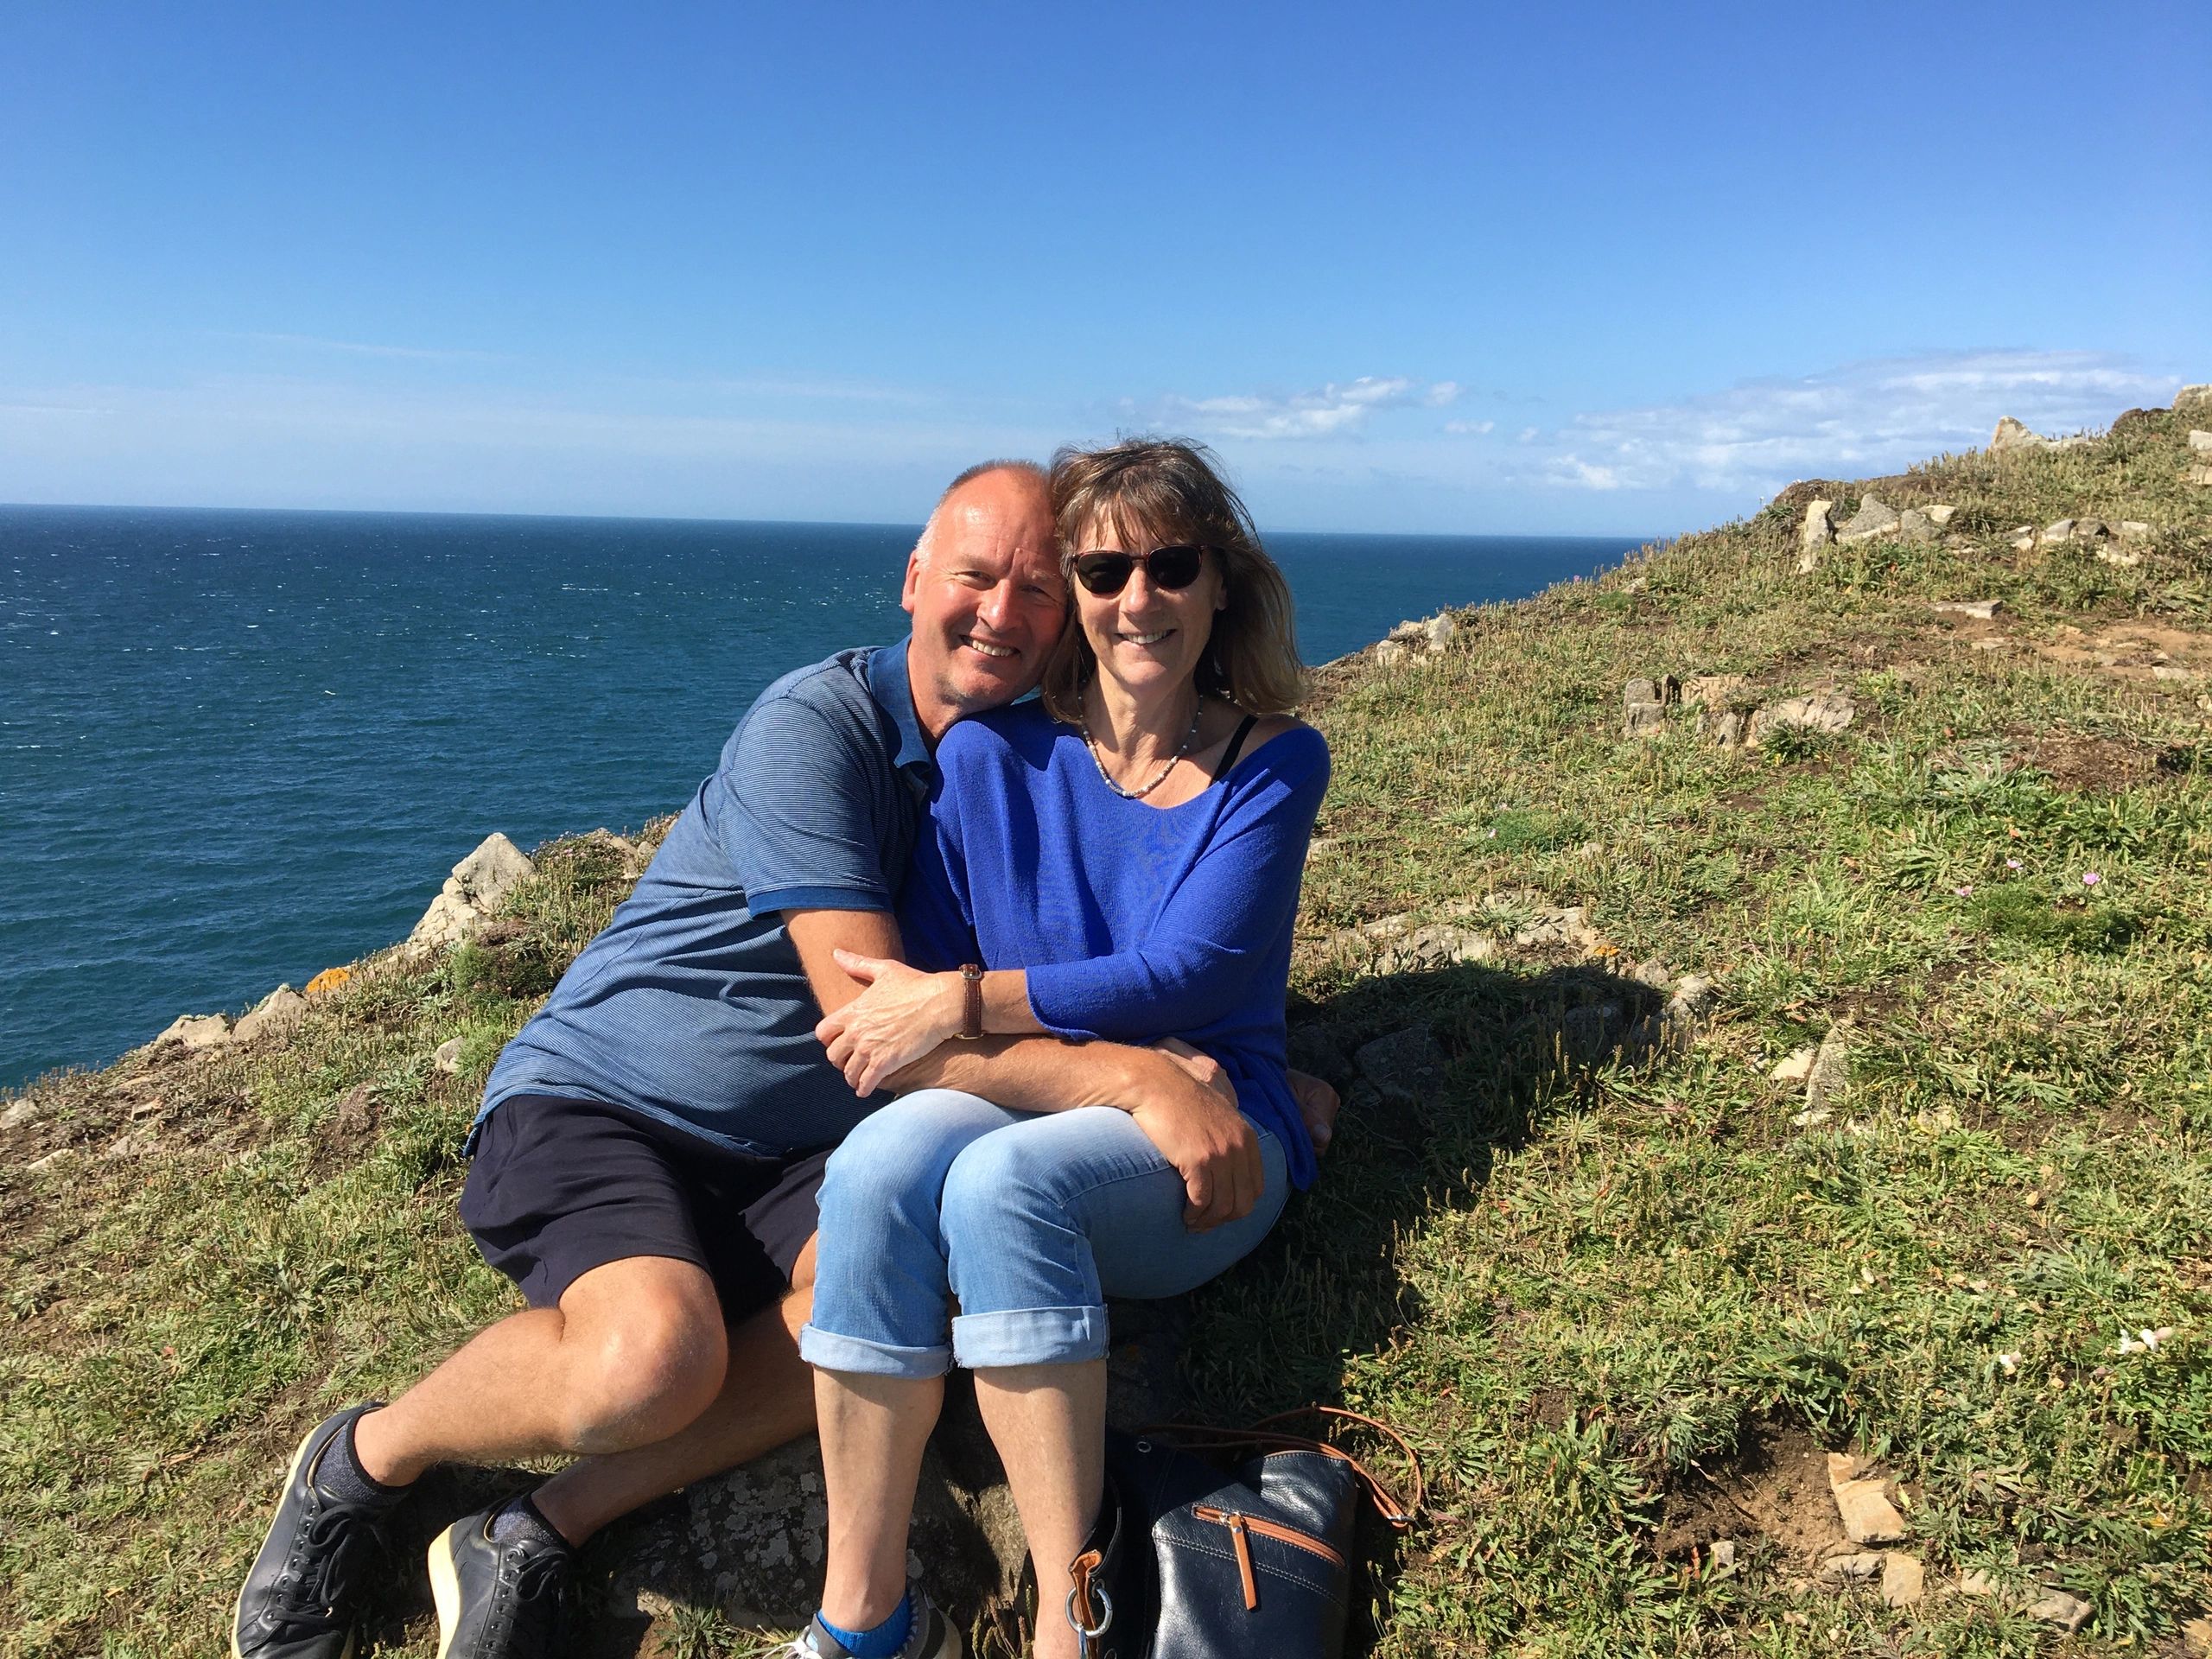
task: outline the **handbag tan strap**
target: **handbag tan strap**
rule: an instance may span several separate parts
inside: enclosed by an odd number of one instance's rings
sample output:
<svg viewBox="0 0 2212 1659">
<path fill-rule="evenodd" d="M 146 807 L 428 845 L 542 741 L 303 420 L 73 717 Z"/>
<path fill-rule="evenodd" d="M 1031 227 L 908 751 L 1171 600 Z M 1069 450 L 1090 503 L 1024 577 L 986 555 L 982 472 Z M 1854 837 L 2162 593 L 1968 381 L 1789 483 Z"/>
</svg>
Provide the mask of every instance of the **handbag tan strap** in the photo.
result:
<svg viewBox="0 0 2212 1659">
<path fill-rule="evenodd" d="M 1272 1415 L 1245 1429 L 1229 1429 L 1210 1425 L 1167 1423 L 1147 1426 L 1142 1433 L 1193 1437 L 1220 1446 L 1236 1446 L 1316 1452 L 1347 1464 L 1365 1491 L 1381 1519 L 1400 1532 L 1409 1529 L 1426 1501 L 1425 1478 L 1419 1456 L 1399 1432 L 1376 1419 L 1343 1408 L 1316 1405 Z M 1274 1425 L 1313 1416 L 1344 1421 L 1375 1430 L 1392 1442 L 1407 1462 L 1414 1483 L 1410 1504 L 1401 1499 L 1394 1490 L 1357 1458 L 1330 1442 L 1283 1432 Z"/>
</svg>

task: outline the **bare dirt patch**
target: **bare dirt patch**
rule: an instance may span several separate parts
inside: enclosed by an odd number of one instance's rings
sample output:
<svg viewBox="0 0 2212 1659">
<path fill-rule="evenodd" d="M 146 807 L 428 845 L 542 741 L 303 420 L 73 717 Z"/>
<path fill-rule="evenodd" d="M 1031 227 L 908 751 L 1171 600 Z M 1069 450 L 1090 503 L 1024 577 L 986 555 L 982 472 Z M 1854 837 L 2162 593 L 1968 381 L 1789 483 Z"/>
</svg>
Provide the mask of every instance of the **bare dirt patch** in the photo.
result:
<svg viewBox="0 0 2212 1659">
<path fill-rule="evenodd" d="M 2047 774 L 2058 787 L 2069 791 L 2103 792 L 2129 788 L 2162 775 L 2161 751 L 2155 747 L 2120 739 L 2063 734 L 2018 734 L 2012 740 L 2011 753 L 2018 762 Z"/>
<path fill-rule="evenodd" d="M 2135 680 L 2158 680 L 2158 669 L 2180 670 L 2212 679 L 2212 636 L 2159 624 L 2132 620 L 2106 624 L 2087 630 L 2068 626 L 2058 626 L 2046 639 L 2032 642 L 2032 649 L 2044 659 L 2061 664 Z"/>
<path fill-rule="evenodd" d="M 1764 1537 L 1797 1559 L 1810 1562 L 1846 1541 L 1827 1478 L 1825 1452 L 1802 1427 L 1762 1424 L 1745 1433 L 1732 1459 L 1712 1468 L 1697 1465 L 1671 1485 L 1665 1495 L 1652 1550 L 1662 1560 L 1700 1554 L 1724 1538 L 1742 1544 Z"/>
</svg>

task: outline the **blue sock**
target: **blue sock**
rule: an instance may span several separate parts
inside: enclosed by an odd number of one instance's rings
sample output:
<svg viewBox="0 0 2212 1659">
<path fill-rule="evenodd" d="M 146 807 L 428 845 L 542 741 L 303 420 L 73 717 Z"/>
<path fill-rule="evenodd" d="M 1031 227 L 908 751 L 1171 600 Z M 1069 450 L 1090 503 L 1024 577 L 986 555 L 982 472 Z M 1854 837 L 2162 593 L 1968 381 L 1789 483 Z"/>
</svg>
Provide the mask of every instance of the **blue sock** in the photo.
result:
<svg viewBox="0 0 2212 1659">
<path fill-rule="evenodd" d="M 817 1617 L 824 1630 L 852 1655 L 854 1659 L 893 1659 L 906 1643 L 911 1630 L 913 1612 L 911 1592 L 904 1596 L 887 1619 L 866 1631 L 849 1631 L 832 1624 L 818 1611 Z"/>
</svg>

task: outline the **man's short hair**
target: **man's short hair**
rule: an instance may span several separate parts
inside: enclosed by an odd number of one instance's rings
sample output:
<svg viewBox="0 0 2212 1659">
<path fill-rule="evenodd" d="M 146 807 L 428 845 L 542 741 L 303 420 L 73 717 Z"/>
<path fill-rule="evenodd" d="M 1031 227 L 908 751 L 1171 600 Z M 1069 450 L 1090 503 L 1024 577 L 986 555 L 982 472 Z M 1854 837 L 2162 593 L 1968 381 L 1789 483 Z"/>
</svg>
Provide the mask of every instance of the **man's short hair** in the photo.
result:
<svg viewBox="0 0 2212 1659">
<path fill-rule="evenodd" d="M 914 554 L 918 563 L 927 564 L 940 514 L 946 502 L 963 486 L 979 478 L 995 472 L 1009 472 L 1027 476 L 1049 493 L 1051 474 L 1039 462 L 1025 459 L 1001 458 L 982 461 L 963 470 L 946 486 L 936 501 L 914 547 Z"/>
</svg>

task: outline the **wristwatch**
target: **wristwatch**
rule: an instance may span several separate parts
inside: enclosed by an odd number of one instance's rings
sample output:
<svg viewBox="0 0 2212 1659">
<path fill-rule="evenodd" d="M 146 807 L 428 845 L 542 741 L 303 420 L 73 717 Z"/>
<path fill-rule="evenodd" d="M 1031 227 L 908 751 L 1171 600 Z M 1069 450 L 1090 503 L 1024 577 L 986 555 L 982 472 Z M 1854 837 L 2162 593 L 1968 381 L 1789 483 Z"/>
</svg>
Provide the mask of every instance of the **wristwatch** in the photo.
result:
<svg viewBox="0 0 2212 1659">
<path fill-rule="evenodd" d="M 960 1039 L 970 1040 L 980 1039 L 983 1034 L 983 1002 L 982 986 L 984 969 L 979 963 L 962 964 L 958 971 L 963 984 L 964 1003 L 963 1023 L 957 1034 Z"/>
</svg>

